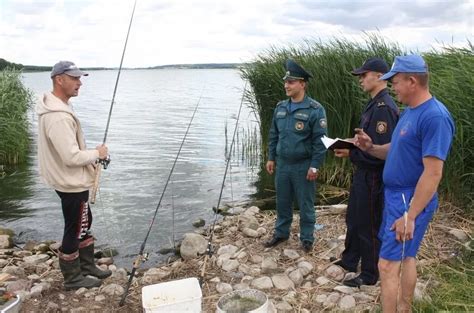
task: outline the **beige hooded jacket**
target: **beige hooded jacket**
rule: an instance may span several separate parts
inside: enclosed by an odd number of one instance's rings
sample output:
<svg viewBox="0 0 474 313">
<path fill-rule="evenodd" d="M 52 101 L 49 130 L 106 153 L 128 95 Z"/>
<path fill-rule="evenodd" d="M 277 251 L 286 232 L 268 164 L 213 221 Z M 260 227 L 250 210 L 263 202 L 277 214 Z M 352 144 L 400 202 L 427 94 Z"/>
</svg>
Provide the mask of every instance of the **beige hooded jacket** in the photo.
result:
<svg viewBox="0 0 474 313">
<path fill-rule="evenodd" d="M 40 175 L 46 183 L 56 190 L 63 192 L 81 192 L 91 188 L 94 181 L 94 163 L 99 156 L 98 150 L 87 150 L 83 134 L 80 123 L 72 108 L 70 103 L 65 103 L 50 92 L 43 95 L 38 102 L 36 109 L 38 116 L 38 159 Z"/>
</svg>

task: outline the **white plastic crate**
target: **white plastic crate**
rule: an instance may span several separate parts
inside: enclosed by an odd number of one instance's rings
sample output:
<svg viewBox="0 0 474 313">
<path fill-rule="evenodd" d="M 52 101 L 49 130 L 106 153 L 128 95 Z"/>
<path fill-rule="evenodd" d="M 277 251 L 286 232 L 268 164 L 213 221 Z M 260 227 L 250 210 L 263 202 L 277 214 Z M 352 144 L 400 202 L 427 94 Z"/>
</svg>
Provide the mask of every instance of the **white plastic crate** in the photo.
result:
<svg viewBox="0 0 474 313">
<path fill-rule="evenodd" d="M 148 313 L 163 312 L 201 312 L 202 292 L 197 278 L 189 278 L 167 282 L 146 286 L 142 288 L 142 303 L 144 311 Z"/>
</svg>

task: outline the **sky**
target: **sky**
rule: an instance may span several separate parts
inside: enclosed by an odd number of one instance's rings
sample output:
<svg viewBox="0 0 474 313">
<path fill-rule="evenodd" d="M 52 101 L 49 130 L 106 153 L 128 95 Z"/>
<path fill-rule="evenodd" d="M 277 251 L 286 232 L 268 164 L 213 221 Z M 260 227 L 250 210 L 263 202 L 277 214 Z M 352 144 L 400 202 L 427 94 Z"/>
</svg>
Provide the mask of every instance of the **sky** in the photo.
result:
<svg viewBox="0 0 474 313">
<path fill-rule="evenodd" d="M 438 48 L 443 45 L 466 46 L 468 40 L 473 41 L 474 0 L 399 0 L 395 1 L 351 0 L 190 0 L 138 0 L 124 61 L 123 67 L 146 67 L 159 65 L 201 63 L 236 63 L 252 61 L 258 55 L 273 47 L 286 47 L 290 45 L 300 45 L 306 40 L 320 40 L 324 42 L 334 38 L 343 38 L 353 41 L 363 41 L 367 34 L 378 33 L 387 40 L 398 43 L 401 47 L 422 52 Z M 50 66 L 60 60 L 72 60 L 80 67 L 118 67 L 120 60 L 132 11 L 134 0 L 0 0 L 0 57 L 15 63 Z"/>
</svg>

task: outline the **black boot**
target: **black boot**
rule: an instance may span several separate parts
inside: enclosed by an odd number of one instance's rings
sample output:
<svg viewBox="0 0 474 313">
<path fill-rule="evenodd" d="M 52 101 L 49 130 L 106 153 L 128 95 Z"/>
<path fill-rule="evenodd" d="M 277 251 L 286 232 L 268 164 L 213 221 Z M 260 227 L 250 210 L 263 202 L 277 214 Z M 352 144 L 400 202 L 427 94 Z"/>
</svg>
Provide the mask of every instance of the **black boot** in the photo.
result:
<svg viewBox="0 0 474 313">
<path fill-rule="evenodd" d="M 79 249 L 80 266 L 83 275 L 91 275 L 96 277 L 100 279 L 104 279 L 110 276 L 113 273 L 109 270 L 102 270 L 95 265 L 94 258 L 94 243 L 87 246 Z"/>
<path fill-rule="evenodd" d="M 60 253 L 59 262 L 60 268 L 64 278 L 64 286 L 66 290 L 73 290 L 78 289 L 83 287 L 88 288 L 99 287 L 102 283 L 100 279 L 85 276 L 81 273 L 80 262 L 76 252 L 68 255 Z"/>
</svg>

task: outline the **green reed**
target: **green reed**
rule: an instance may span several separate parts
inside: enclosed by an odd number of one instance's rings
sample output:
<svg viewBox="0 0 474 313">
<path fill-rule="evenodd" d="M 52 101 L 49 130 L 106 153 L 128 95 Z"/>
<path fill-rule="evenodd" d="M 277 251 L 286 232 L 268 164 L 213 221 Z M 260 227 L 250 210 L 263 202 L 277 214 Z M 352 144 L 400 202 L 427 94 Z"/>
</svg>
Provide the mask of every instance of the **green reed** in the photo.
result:
<svg viewBox="0 0 474 313">
<path fill-rule="evenodd" d="M 307 91 L 308 95 L 320 102 L 326 108 L 329 137 L 352 137 L 354 128 L 358 125 L 361 112 L 368 99 L 368 95 L 363 93 L 356 78 L 349 74 L 351 70 L 361 65 L 368 57 L 377 56 L 382 57 L 391 65 L 395 56 L 408 53 L 396 43 L 392 43 L 377 35 L 367 35 L 364 42 L 355 42 L 345 39 L 334 39 L 324 43 L 314 40 L 308 40 L 303 45 L 278 48 L 272 47 L 258 55 L 254 61 L 241 68 L 241 75 L 251 86 L 246 95 L 246 101 L 259 118 L 260 125 L 262 162 L 267 159 L 268 137 L 273 111 L 278 101 L 286 98 L 283 87 L 284 63 L 287 58 L 293 58 L 312 74 L 314 78 L 310 80 Z M 440 51 L 435 51 L 425 54 L 431 73 L 431 92 L 445 103 L 456 121 L 457 132 L 452 151 L 446 165 L 446 171 L 441 190 L 448 196 L 449 200 L 472 207 L 473 150 L 472 146 L 474 135 L 472 122 L 474 113 L 473 102 L 474 57 L 472 44 L 468 43 L 468 48 L 447 47 Z M 349 160 L 334 159 L 332 152 L 328 152 L 327 157 L 320 179 L 329 184 L 342 187 L 349 187 L 352 172 Z"/>
<path fill-rule="evenodd" d="M 29 147 L 29 139 L 27 113 L 32 101 L 32 94 L 23 85 L 21 81 L 21 72 L 17 70 L 8 68 L 0 71 L 0 164 L 5 165 L 10 165 L 22 163 L 26 160 Z"/>
</svg>

